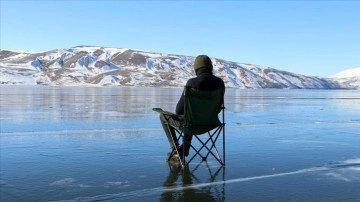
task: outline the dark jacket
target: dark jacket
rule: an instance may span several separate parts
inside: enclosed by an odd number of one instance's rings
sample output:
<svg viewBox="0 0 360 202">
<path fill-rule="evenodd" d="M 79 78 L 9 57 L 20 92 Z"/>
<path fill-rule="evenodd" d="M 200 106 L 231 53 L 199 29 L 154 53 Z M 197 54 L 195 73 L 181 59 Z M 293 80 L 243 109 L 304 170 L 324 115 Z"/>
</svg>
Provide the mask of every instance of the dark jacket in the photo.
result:
<svg viewBox="0 0 360 202">
<path fill-rule="evenodd" d="M 218 89 L 223 88 L 225 89 L 225 86 L 223 80 L 213 75 L 212 72 L 202 71 L 198 73 L 197 72 L 197 77 L 189 79 L 186 84 L 186 86 L 192 87 L 201 90 L 209 90 L 209 91 Z M 185 114 L 184 113 L 184 94 L 183 92 L 177 104 L 176 109 L 176 114 L 181 115 Z M 220 108 L 222 106 L 219 106 L 219 110 Z"/>
</svg>

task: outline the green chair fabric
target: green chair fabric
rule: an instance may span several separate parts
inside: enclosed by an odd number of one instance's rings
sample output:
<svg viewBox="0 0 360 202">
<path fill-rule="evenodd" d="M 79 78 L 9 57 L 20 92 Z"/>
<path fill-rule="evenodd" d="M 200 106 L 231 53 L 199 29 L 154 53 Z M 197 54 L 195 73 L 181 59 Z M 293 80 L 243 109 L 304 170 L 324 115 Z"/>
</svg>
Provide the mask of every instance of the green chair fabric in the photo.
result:
<svg viewBox="0 0 360 202">
<path fill-rule="evenodd" d="M 197 135 L 202 134 L 217 127 L 221 125 L 221 123 L 218 117 L 218 114 L 220 110 L 219 106 L 221 106 L 221 102 L 223 102 L 224 89 L 220 89 L 213 91 L 202 91 L 189 87 L 185 87 L 184 91 L 185 101 L 185 110 L 184 118 L 185 116 L 184 129 L 185 134 Z"/>
</svg>

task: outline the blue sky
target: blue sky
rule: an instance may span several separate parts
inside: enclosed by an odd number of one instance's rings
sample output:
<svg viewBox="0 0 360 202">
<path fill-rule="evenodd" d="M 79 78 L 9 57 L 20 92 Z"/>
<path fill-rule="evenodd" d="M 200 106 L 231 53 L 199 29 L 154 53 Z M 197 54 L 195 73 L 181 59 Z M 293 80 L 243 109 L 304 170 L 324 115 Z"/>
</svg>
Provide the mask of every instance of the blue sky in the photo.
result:
<svg viewBox="0 0 360 202">
<path fill-rule="evenodd" d="M 141 1 L 137 0 L 129 1 L 102 1 L 98 0 L 84 1 L 59 0 L 53 1 L 41 1 L 1 0 L 1 49 L 32 51 L 42 51 L 46 50 L 68 48 L 79 45 L 89 45 L 122 48 L 130 48 L 156 52 L 189 55 L 207 54 L 211 57 L 220 58 L 236 62 L 262 65 L 301 74 L 327 77 L 346 69 L 360 66 L 360 1 L 206 1 Z"/>
</svg>

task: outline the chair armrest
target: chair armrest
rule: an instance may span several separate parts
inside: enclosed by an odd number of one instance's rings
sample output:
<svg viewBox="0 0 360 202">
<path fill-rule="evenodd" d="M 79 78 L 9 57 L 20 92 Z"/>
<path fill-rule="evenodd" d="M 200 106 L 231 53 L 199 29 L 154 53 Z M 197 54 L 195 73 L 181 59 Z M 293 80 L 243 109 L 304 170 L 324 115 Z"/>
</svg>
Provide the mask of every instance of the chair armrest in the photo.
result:
<svg viewBox="0 0 360 202">
<path fill-rule="evenodd" d="M 173 116 L 177 116 L 177 115 L 171 112 L 165 111 L 163 109 L 159 108 L 152 108 L 152 110 L 159 113 Z"/>
<path fill-rule="evenodd" d="M 152 108 L 152 110 L 161 114 L 162 114 L 173 117 L 174 119 L 181 120 L 183 119 L 183 115 L 178 115 L 171 112 L 165 111 L 163 109 L 159 108 Z"/>
</svg>

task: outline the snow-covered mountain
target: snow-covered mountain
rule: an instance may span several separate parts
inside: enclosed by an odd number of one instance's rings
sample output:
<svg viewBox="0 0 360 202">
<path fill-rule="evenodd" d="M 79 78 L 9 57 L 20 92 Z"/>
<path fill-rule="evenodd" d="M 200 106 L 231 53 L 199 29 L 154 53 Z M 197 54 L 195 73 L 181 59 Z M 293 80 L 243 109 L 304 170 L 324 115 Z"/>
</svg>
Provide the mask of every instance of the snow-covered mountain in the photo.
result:
<svg viewBox="0 0 360 202">
<path fill-rule="evenodd" d="M 36 53 L 2 50 L 0 52 L 0 62 L 1 84 L 16 84 L 69 85 L 86 85 L 107 86 L 111 85 L 136 86 L 159 86 L 163 87 L 176 86 L 180 87 L 184 85 L 188 79 L 195 76 L 192 65 L 196 57 L 180 55 L 155 53 L 137 50 L 122 48 L 111 48 L 87 46 L 79 46 L 61 50 L 54 50 Z M 300 75 L 267 67 L 249 64 L 232 62 L 216 58 L 211 58 L 214 66 L 214 74 L 224 79 L 226 87 L 249 88 L 296 88 L 329 89 L 343 88 L 344 87 L 335 80 L 331 79 Z"/>
<path fill-rule="evenodd" d="M 343 85 L 352 87 L 356 88 L 360 88 L 360 67 L 356 68 L 348 69 L 347 70 L 340 72 L 332 76 L 332 78 L 338 81 Z"/>
</svg>

